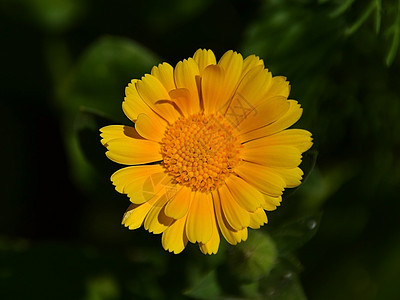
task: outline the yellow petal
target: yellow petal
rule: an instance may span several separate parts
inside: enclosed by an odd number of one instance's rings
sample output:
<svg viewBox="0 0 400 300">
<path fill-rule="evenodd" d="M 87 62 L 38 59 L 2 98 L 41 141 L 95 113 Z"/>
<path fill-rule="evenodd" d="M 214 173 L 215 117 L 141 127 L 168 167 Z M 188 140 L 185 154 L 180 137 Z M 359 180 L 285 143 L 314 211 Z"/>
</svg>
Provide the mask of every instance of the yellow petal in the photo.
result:
<svg viewBox="0 0 400 300">
<path fill-rule="evenodd" d="M 139 114 L 144 113 L 151 117 L 158 116 L 154 112 L 143 100 L 139 95 L 136 86 L 138 80 L 134 79 L 128 85 L 125 89 L 125 93 L 126 95 L 122 104 L 122 108 L 126 116 L 133 122 L 135 122 Z"/>
<path fill-rule="evenodd" d="M 241 234 L 241 239 L 242 241 L 246 241 L 248 237 L 248 231 L 246 227 L 245 229 L 244 229 L 238 232 Z"/>
<path fill-rule="evenodd" d="M 165 173 L 163 168 L 158 164 L 159 168 L 158 168 L 150 169 L 153 166 L 134 166 L 126 168 L 116 172 L 111 178 L 115 186 L 116 185 L 121 185 L 125 183 L 123 186 L 123 193 L 127 194 L 131 202 L 138 204 L 148 201 L 161 193 L 166 193 L 170 194 L 176 189 L 174 184 L 172 183 L 172 179 L 169 175 Z M 145 172 L 130 169 L 136 167 L 148 167 L 150 170 Z"/>
<path fill-rule="evenodd" d="M 246 240 L 247 238 L 247 228 L 241 229 L 243 230 L 236 231 L 229 225 L 222 211 L 220 200 L 220 197 L 217 191 L 213 191 L 212 194 L 213 199 L 215 207 L 215 211 L 216 219 L 218 223 L 218 226 L 222 234 L 227 241 L 229 243 L 233 245 L 237 245 L 236 244 Z"/>
<path fill-rule="evenodd" d="M 177 88 L 185 88 L 189 91 L 190 95 L 190 105 L 192 108 L 192 113 L 196 113 L 200 111 L 199 89 L 198 89 L 200 77 L 199 69 L 197 63 L 191 58 L 178 62 L 175 68 L 174 73 L 175 82 Z"/>
<path fill-rule="evenodd" d="M 277 196 L 281 195 L 286 185 L 284 180 L 272 169 L 261 165 L 247 162 L 243 161 L 241 164 L 235 167 L 235 173 L 237 174 L 247 182 L 259 190 L 263 193 L 273 196 Z"/>
<path fill-rule="evenodd" d="M 140 139 L 136 139 L 129 137 L 113 139 L 107 142 L 106 146 L 108 150 L 106 154 L 109 159 L 120 164 L 131 165 L 143 164 L 162 160 L 162 157 L 160 153 L 160 145 L 156 142 Z"/>
<path fill-rule="evenodd" d="M 266 98 L 278 96 L 282 96 L 286 98 L 289 96 L 290 90 L 290 85 L 289 83 L 284 76 L 276 76 L 274 77 L 273 77 L 271 82 L 268 88 L 268 90 L 266 94 Z"/>
<path fill-rule="evenodd" d="M 160 142 L 164 136 L 164 133 L 168 124 L 165 121 L 158 117 L 153 117 L 153 118 L 145 114 L 139 114 L 137 120 L 135 124 L 135 128 L 138 133 L 143 137 L 149 140 L 155 141 L 156 142 Z"/>
<path fill-rule="evenodd" d="M 210 50 L 202 49 L 198 49 L 195 53 L 193 57 L 193 58 L 196 62 L 198 66 L 200 75 L 203 76 L 203 71 L 207 66 L 211 65 L 216 64 L 216 59 L 214 53 Z"/>
<path fill-rule="evenodd" d="M 107 144 L 110 140 L 129 137 L 137 139 L 143 139 L 136 130 L 135 128 L 129 126 L 119 125 L 111 125 L 103 127 L 100 130 L 101 134 L 100 135 L 102 138 L 101 143 L 105 146 L 107 146 Z"/>
<path fill-rule="evenodd" d="M 275 210 L 278 205 L 279 207 L 282 200 L 282 196 L 276 197 L 274 197 L 269 195 L 263 194 L 264 198 L 265 202 L 264 202 L 262 207 L 264 210 L 271 211 Z"/>
<path fill-rule="evenodd" d="M 151 75 L 147 74 L 140 80 L 136 83 L 137 90 L 140 96 L 147 105 L 153 110 L 170 123 L 175 122 L 180 116 L 178 112 L 174 107 L 167 91 L 161 82 L 155 77 Z"/>
<path fill-rule="evenodd" d="M 183 186 L 182 186 L 167 204 L 165 210 L 165 214 L 170 217 L 175 219 L 179 219 L 186 215 L 189 208 L 191 202 L 192 192 L 190 188 Z"/>
<path fill-rule="evenodd" d="M 263 69 L 264 67 L 264 63 L 262 59 L 255 55 L 250 55 L 244 59 L 243 64 L 242 77 L 244 77 L 249 71 L 258 66 L 262 66 Z"/>
<path fill-rule="evenodd" d="M 173 73 L 173 67 L 169 64 L 165 62 L 161 64 L 157 66 L 158 67 L 154 66 L 151 71 L 151 75 L 152 75 L 159 80 L 164 87 L 167 92 L 168 92 L 176 88 Z"/>
<path fill-rule="evenodd" d="M 142 189 L 144 184 L 147 178 L 148 178 L 154 174 L 163 173 L 164 169 L 160 164 L 156 164 L 154 165 L 148 165 L 132 166 L 123 168 L 117 171 L 111 176 L 111 180 L 115 187 L 118 192 L 123 193 L 127 193 L 126 187 L 131 183 L 135 181 L 141 181 L 138 185 L 142 191 Z"/>
<path fill-rule="evenodd" d="M 186 219 L 186 215 L 179 219 L 174 221 L 163 233 L 162 238 L 162 244 L 164 249 L 170 252 L 177 254 L 183 251 L 188 241 L 185 230 Z"/>
<path fill-rule="evenodd" d="M 250 223 L 249 227 L 253 229 L 258 229 L 262 226 L 268 222 L 268 221 L 267 217 L 263 208 L 259 208 L 255 211 L 256 212 L 250 213 Z"/>
<path fill-rule="evenodd" d="M 229 101 L 233 95 L 239 83 L 243 67 L 243 59 L 242 55 L 232 51 L 233 50 L 229 50 L 222 56 L 218 63 L 218 64 L 224 71 L 225 76 L 224 79 L 224 91 L 221 95 L 221 100 L 220 98 L 221 107 L 217 109 L 224 115 L 228 107 Z"/>
<path fill-rule="evenodd" d="M 286 129 L 295 123 L 300 119 L 302 113 L 302 109 L 296 100 L 288 100 L 289 104 L 289 108 L 287 112 L 281 117 L 277 120 L 269 125 L 246 133 L 241 132 L 238 138 L 240 141 L 242 143 L 250 140 L 268 136 Z"/>
<path fill-rule="evenodd" d="M 225 183 L 229 189 L 234 199 L 245 209 L 252 212 L 261 206 L 264 201 L 262 194 L 254 187 L 242 179 L 234 175 L 230 175 L 225 181 Z"/>
<path fill-rule="evenodd" d="M 269 167 L 294 168 L 300 165 L 301 161 L 301 152 L 295 147 L 283 145 L 267 145 L 263 147 L 252 148 L 248 148 L 246 143 L 243 147 L 242 159 L 251 162 L 263 165 Z"/>
<path fill-rule="evenodd" d="M 149 204 L 145 204 L 139 205 L 135 204 L 131 204 L 128 208 L 123 217 L 122 224 L 132 230 L 139 228 L 142 224 L 144 220 L 144 219 L 151 207 Z"/>
<path fill-rule="evenodd" d="M 152 207 L 156 199 L 157 198 L 155 198 L 151 200 L 142 204 L 131 204 L 128 208 L 123 217 L 122 224 L 132 230 L 139 228 L 142 224 L 149 211 Z"/>
<path fill-rule="evenodd" d="M 241 122 L 236 126 L 238 131 L 248 132 L 271 124 L 276 121 L 280 118 L 288 111 L 290 106 L 289 102 L 283 96 L 278 96 L 262 102 L 258 106 L 254 107 L 252 111 L 248 113 L 248 115 L 243 114 L 241 117 Z M 237 111 L 235 115 L 238 115 Z"/>
<path fill-rule="evenodd" d="M 217 225 L 215 217 L 215 212 L 212 217 L 213 230 L 211 238 L 207 243 L 199 243 L 200 250 L 201 250 L 203 254 L 215 254 L 218 252 L 220 241 L 220 234 Z"/>
<path fill-rule="evenodd" d="M 193 243 L 199 242 L 203 243 L 207 243 L 211 239 L 213 227 L 212 220 L 212 215 L 214 210 L 212 201 L 210 193 L 196 192 L 192 201 L 191 205 L 189 209 L 188 216 L 186 224 L 186 233 L 189 241 Z"/>
<path fill-rule="evenodd" d="M 204 108 L 204 112 L 207 114 L 215 113 L 215 111 L 224 103 L 220 102 L 224 91 L 224 71 L 220 66 L 216 65 L 211 65 L 206 67 L 203 73 L 202 84 L 202 96 Z"/>
<path fill-rule="evenodd" d="M 307 151 L 312 146 L 312 142 L 311 133 L 305 130 L 301 129 L 287 129 L 275 134 L 265 137 L 250 141 L 250 142 L 246 143 L 246 148 L 255 148 L 262 147 L 266 145 L 288 145 L 293 146 L 297 148 L 302 152 Z"/>
<path fill-rule="evenodd" d="M 250 104 L 250 105 L 255 106 L 259 103 L 265 94 L 271 82 L 272 78 L 272 74 L 268 70 L 264 69 L 262 65 L 258 65 L 250 70 L 243 78 L 240 83 L 236 91 L 237 95 L 238 94 Z"/>
<path fill-rule="evenodd" d="M 153 205 L 146 217 L 144 223 L 144 228 L 151 233 L 158 234 L 163 232 L 173 221 L 173 219 L 166 216 L 164 211 L 165 205 L 169 200 L 167 195 L 169 194 L 163 193 Z"/>
<path fill-rule="evenodd" d="M 272 211 L 276 210 L 277 206 L 267 201 L 263 204 L 262 208 L 267 211 Z"/>
<path fill-rule="evenodd" d="M 304 173 L 303 172 L 300 168 L 299 169 L 298 167 L 289 169 L 283 168 L 271 168 L 274 172 L 278 174 L 285 182 L 286 183 L 286 187 L 291 188 L 298 187 L 301 183 L 302 177 Z"/>
<path fill-rule="evenodd" d="M 219 188 L 218 191 L 220 197 L 221 207 L 224 215 L 228 223 L 234 230 L 238 231 L 244 228 L 249 226 L 250 222 L 249 212 L 242 208 L 234 198 L 228 188 L 224 185 Z"/>
</svg>

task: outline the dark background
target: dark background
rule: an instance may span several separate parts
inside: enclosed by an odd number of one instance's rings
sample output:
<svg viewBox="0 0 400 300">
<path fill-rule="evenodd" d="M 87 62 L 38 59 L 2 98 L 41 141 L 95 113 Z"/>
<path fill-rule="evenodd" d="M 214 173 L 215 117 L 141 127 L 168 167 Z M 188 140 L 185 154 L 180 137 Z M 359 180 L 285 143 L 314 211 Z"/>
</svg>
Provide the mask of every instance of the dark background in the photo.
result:
<svg viewBox="0 0 400 300">
<path fill-rule="evenodd" d="M 283 220 L 323 213 L 318 231 L 310 241 L 296 251 L 300 263 L 300 282 L 305 292 L 279 297 L 283 299 L 363 299 L 398 299 L 400 271 L 399 205 L 400 169 L 400 57 L 398 48 L 400 37 L 400 1 L 313 1 L 309 0 L 259 1 L 191 1 L 175 0 L 171 1 L 17 0 L 0 0 L 1 61 L 1 151 L 2 163 L 0 211 L 0 288 L 6 299 L 83 299 L 181 298 L 188 279 L 183 280 L 188 269 L 195 269 L 205 261 L 210 268 L 217 264 L 223 254 L 204 258 L 193 245 L 178 257 L 167 253 L 161 247 L 160 237 L 148 234 L 142 229 L 131 232 L 120 225 L 122 215 L 128 205 L 128 200 L 114 191 L 108 177 L 119 167 L 107 161 L 99 142 L 94 153 L 82 152 L 79 143 L 80 129 L 97 125 L 82 112 L 87 108 L 99 111 L 119 123 L 126 123 L 121 108 L 125 86 L 133 78 L 139 78 L 162 60 L 173 64 L 192 55 L 199 47 L 212 49 L 218 58 L 230 48 L 245 55 L 258 54 L 273 74 L 287 76 L 292 85 L 291 98 L 299 100 L 305 110 L 298 126 L 310 130 L 315 138 L 313 149 L 319 152 L 316 166 L 303 186 L 276 211 L 269 214 L 270 223 L 264 227 L 265 232 Z M 264 298 L 275 298 L 272 292 Z"/>
</svg>

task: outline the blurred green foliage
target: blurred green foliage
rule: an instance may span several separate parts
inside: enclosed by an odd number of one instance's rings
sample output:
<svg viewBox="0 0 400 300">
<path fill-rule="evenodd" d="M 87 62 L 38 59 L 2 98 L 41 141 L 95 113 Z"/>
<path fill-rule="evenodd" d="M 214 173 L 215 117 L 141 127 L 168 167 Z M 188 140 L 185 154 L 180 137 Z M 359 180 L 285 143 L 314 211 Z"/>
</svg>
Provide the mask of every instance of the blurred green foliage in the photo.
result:
<svg viewBox="0 0 400 300">
<path fill-rule="evenodd" d="M 75 0 L 0 0 L 0 24 L 3 60 L 0 110 L 4 124 L 2 129 L 5 175 L 1 182 L 0 226 L 0 299 L 9 299 L 251 299 L 398 299 L 400 292 L 397 281 L 400 276 L 400 229 L 397 212 L 400 207 L 397 195 L 400 184 L 400 63 L 400 0 L 338 0 L 170 1 L 152 0 L 147 2 Z M 181 255 L 172 255 L 162 249 L 159 236 L 150 235 L 143 230 L 129 231 L 120 225 L 121 217 L 128 204 L 127 198 L 113 190 L 109 177 L 119 166 L 108 161 L 99 142 L 98 128 L 108 124 L 129 124 L 121 109 L 125 86 L 130 80 L 147 74 L 153 65 L 166 61 L 172 64 L 189 56 L 199 47 L 212 48 L 218 56 L 230 49 L 239 50 L 243 55 L 258 54 L 273 74 L 287 76 L 292 85 L 291 97 L 299 101 L 304 109 L 303 117 L 296 127 L 309 129 L 313 134 L 315 146 L 304 157 L 302 167 L 307 177 L 300 189 L 286 191 L 281 208 L 268 214 L 269 224 L 256 231 L 250 229 L 248 241 L 234 247 L 222 242 L 217 256 L 203 256 L 195 245 L 189 245 Z"/>
</svg>

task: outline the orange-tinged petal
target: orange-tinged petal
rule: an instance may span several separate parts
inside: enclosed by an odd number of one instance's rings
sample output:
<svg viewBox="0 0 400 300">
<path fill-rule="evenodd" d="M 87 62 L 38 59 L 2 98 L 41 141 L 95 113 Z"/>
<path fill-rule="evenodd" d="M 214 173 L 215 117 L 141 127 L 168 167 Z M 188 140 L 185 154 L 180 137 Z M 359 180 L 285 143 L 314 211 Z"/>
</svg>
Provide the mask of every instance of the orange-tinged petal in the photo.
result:
<svg viewBox="0 0 400 300">
<path fill-rule="evenodd" d="M 169 225 L 173 222 L 173 219 L 165 215 L 164 209 L 166 204 L 169 200 L 167 194 L 168 193 L 163 193 L 153 205 L 146 217 L 144 223 L 144 228 L 151 233 L 157 234 L 161 233 L 167 229 Z"/>
<path fill-rule="evenodd" d="M 229 189 L 234 199 L 245 209 L 252 212 L 261 206 L 264 200 L 262 194 L 254 187 L 248 183 L 244 180 L 234 175 L 230 175 L 225 181 L 225 183 Z"/>
<path fill-rule="evenodd" d="M 215 213 L 214 212 L 212 218 L 213 230 L 212 235 L 210 240 L 206 243 L 199 243 L 200 250 L 201 250 L 203 254 L 215 254 L 218 252 L 220 241 L 220 234 L 218 229 L 217 226 L 215 215 Z"/>
<path fill-rule="evenodd" d="M 177 192 L 167 204 L 165 208 L 165 214 L 170 217 L 175 219 L 179 219 L 186 215 L 190 205 L 191 201 L 192 194 L 192 190 L 190 188 L 183 186 L 181 186 L 181 187 Z"/>
<path fill-rule="evenodd" d="M 269 167 L 294 168 L 300 165 L 302 156 L 300 150 L 295 147 L 291 146 L 283 145 L 267 145 L 263 147 L 253 148 L 248 148 L 246 143 L 243 147 L 242 159 L 251 162 L 263 165 Z"/>
<path fill-rule="evenodd" d="M 162 244 L 164 249 L 170 252 L 177 254 L 183 251 L 186 245 L 187 245 L 188 239 L 186 235 L 185 227 L 186 221 L 186 215 L 179 219 L 174 221 L 163 233 L 162 238 Z"/>
<path fill-rule="evenodd" d="M 106 146 L 108 150 L 106 154 L 109 159 L 120 164 L 131 165 L 143 164 L 162 160 L 162 157 L 160 153 L 160 147 L 158 143 L 151 141 L 140 139 L 136 139 L 128 137 L 113 139 L 107 142 Z"/>
<path fill-rule="evenodd" d="M 189 91 L 190 95 L 190 105 L 192 108 L 192 113 L 196 113 L 200 111 L 199 85 L 200 75 L 199 69 L 196 61 L 191 58 L 178 62 L 176 66 L 174 71 L 174 75 L 175 83 L 177 88 L 185 88 Z"/>
<path fill-rule="evenodd" d="M 197 242 L 206 243 L 211 239 L 213 228 L 212 217 L 214 209 L 210 193 L 195 192 L 193 198 L 191 205 L 189 209 L 186 225 L 186 233 L 189 241 L 193 243 Z"/>
<path fill-rule="evenodd" d="M 161 64 L 157 66 L 158 67 L 154 66 L 151 71 L 151 75 L 152 75 L 159 80 L 164 87 L 167 92 L 168 92 L 176 88 L 173 73 L 174 69 L 171 65 L 165 62 Z"/>
<path fill-rule="evenodd" d="M 215 213 L 218 226 L 222 234 L 227 241 L 229 243 L 233 245 L 237 245 L 236 244 L 246 240 L 247 238 L 247 228 L 237 231 L 230 227 L 222 211 L 220 199 L 220 197 L 217 191 L 213 191 L 212 196 L 214 201 Z"/>
<path fill-rule="evenodd" d="M 268 222 L 268 219 L 263 208 L 258 208 L 255 212 L 251 213 L 250 214 L 250 223 L 249 227 L 253 229 L 258 229 L 262 226 Z"/>
<path fill-rule="evenodd" d="M 202 49 L 198 49 L 195 53 L 193 57 L 193 58 L 196 62 L 198 66 L 200 75 L 203 76 L 203 72 L 206 67 L 210 65 L 216 64 L 216 59 L 214 53 L 210 50 Z"/>
<path fill-rule="evenodd" d="M 234 198 L 228 188 L 224 185 L 219 188 L 218 191 L 220 197 L 221 207 L 224 215 L 228 223 L 234 230 L 238 231 L 244 228 L 249 226 L 250 222 L 249 212 L 242 208 Z"/>
<path fill-rule="evenodd" d="M 220 102 L 222 96 L 224 92 L 224 71 L 220 66 L 216 65 L 211 65 L 206 67 L 203 73 L 202 84 L 202 96 L 205 114 L 215 113 L 216 111 L 223 103 Z"/>
<path fill-rule="evenodd" d="M 169 94 L 173 102 L 176 104 L 183 116 L 187 117 L 193 114 L 193 107 L 192 105 L 190 93 L 188 89 L 184 88 L 176 88 L 178 89 L 170 90 Z"/>
<path fill-rule="evenodd" d="M 138 133 L 143 137 L 149 140 L 155 141 L 156 142 L 160 142 L 164 136 L 164 133 L 168 124 L 165 121 L 158 117 L 151 117 L 145 114 L 139 114 L 135 124 L 135 128 Z"/>
<path fill-rule="evenodd" d="M 180 115 L 173 105 L 169 95 L 167 91 L 161 82 L 154 76 L 147 74 L 140 80 L 136 83 L 137 90 L 140 96 L 147 105 L 158 114 L 170 123 L 172 123 L 178 119 Z"/>
<path fill-rule="evenodd" d="M 257 164 L 243 161 L 240 165 L 235 168 L 235 173 L 237 174 L 247 182 L 259 190 L 263 193 L 273 196 L 277 196 L 281 195 L 286 185 L 285 182 L 273 169 Z"/>
<path fill-rule="evenodd" d="M 289 108 L 287 112 L 276 121 L 268 125 L 252 131 L 244 133 L 240 133 L 238 137 L 241 143 L 251 140 L 271 135 L 286 129 L 295 123 L 300 119 L 302 113 L 302 109 L 296 100 L 288 100 L 289 104 Z"/>
</svg>

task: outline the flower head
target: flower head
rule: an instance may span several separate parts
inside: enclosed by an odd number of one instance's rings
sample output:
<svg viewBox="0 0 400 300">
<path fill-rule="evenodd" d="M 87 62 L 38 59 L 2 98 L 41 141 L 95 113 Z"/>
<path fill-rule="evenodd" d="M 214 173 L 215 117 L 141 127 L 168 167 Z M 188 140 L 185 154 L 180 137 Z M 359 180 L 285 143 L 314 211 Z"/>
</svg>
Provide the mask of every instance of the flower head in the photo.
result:
<svg viewBox="0 0 400 300">
<path fill-rule="evenodd" d="M 311 133 L 300 129 L 287 129 L 301 117 L 302 110 L 296 100 L 288 100 L 290 86 L 285 77 L 273 76 L 264 66 L 264 62 L 254 55 L 245 58 L 233 51 L 227 51 L 217 63 L 213 51 L 199 49 L 193 57 L 179 62 L 174 69 L 169 63 L 159 64 L 139 80 L 133 80 L 126 89 L 126 96 L 122 106 L 125 115 L 134 123 L 133 127 L 118 125 L 105 126 L 101 130 L 102 143 L 107 149 L 106 155 L 115 162 L 129 166 L 119 170 L 110 177 L 117 191 L 128 195 L 132 203 L 124 215 L 122 223 L 130 229 L 137 229 L 143 224 L 145 229 L 155 234 L 162 234 L 162 245 L 166 250 L 176 253 L 182 252 L 188 242 L 198 243 L 202 252 L 209 254 L 218 252 L 221 234 L 229 243 L 234 245 L 247 239 L 247 227 L 258 229 L 268 221 L 265 212 L 274 210 L 280 205 L 283 189 L 299 186 L 303 173 L 299 167 L 303 153 L 312 146 Z"/>
</svg>

